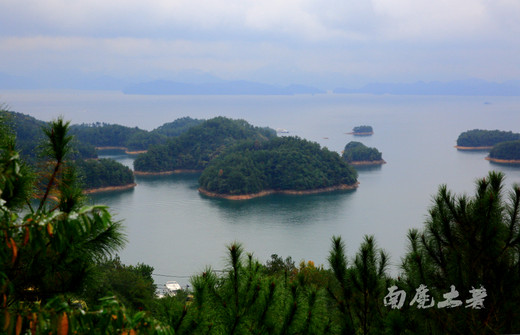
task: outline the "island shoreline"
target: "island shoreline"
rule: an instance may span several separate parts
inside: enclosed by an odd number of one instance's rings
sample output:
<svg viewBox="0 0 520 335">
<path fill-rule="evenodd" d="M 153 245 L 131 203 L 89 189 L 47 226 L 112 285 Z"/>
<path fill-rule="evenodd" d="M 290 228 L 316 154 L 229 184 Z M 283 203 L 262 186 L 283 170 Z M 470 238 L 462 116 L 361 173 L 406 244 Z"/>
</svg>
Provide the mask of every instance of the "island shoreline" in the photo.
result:
<svg viewBox="0 0 520 335">
<path fill-rule="evenodd" d="M 458 146 L 458 145 L 454 147 L 458 150 L 465 151 L 477 151 L 490 150 L 494 147 L 492 146 L 488 146 L 472 147 Z"/>
<path fill-rule="evenodd" d="M 133 171 L 135 176 L 163 176 L 177 174 L 188 173 L 192 174 L 196 173 L 200 173 L 204 170 L 186 169 L 177 169 L 173 170 L 157 172 L 135 171 Z"/>
<path fill-rule="evenodd" d="M 127 148 L 126 147 L 110 146 L 106 146 L 102 147 L 95 147 L 95 149 L 100 151 L 107 150 L 121 150 L 125 152 L 125 154 L 131 155 L 135 155 L 148 152 L 146 151 L 148 150 L 141 150 L 131 151 Z"/>
<path fill-rule="evenodd" d="M 510 160 L 494 158 L 489 157 L 485 157 L 485 159 L 489 161 L 494 163 L 505 164 L 520 164 L 520 160 Z"/>
<path fill-rule="evenodd" d="M 137 186 L 136 182 L 131 184 L 116 186 L 112 186 L 97 188 L 83 190 L 82 194 L 93 194 L 98 193 L 111 192 L 127 190 L 135 188 Z"/>
<path fill-rule="evenodd" d="M 210 197 L 227 199 L 228 200 L 247 200 L 251 199 L 265 196 L 273 194 L 302 195 L 306 195 L 324 193 L 342 190 L 352 190 L 357 188 L 360 182 L 355 182 L 357 183 L 351 185 L 345 184 L 323 188 L 310 190 L 301 191 L 293 190 L 265 190 L 257 193 L 249 194 L 237 195 L 221 194 L 209 191 L 199 188 L 198 191 L 202 194 Z"/>
<path fill-rule="evenodd" d="M 374 161 L 355 161 L 349 162 L 347 163 L 353 165 L 358 166 L 362 166 L 377 165 L 381 165 L 386 164 L 386 161 L 382 160 L 378 160 Z"/>
</svg>

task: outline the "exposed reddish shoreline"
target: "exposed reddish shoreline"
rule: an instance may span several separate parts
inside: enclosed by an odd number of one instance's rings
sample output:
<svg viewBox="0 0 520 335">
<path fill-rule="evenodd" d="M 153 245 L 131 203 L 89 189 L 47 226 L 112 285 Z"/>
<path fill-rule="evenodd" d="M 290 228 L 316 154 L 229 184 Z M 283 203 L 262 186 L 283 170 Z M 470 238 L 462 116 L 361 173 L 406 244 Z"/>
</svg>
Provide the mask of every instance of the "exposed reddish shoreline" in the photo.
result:
<svg viewBox="0 0 520 335">
<path fill-rule="evenodd" d="M 509 164 L 520 164 L 520 160 L 509 160 L 493 158 L 489 157 L 485 157 L 486 160 L 496 163 Z"/>
<path fill-rule="evenodd" d="M 99 188 L 89 189 L 83 190 L 83 194 L 89 194 L 105 192 L 109 192 L 126 190 L 131 189 L 137 186 L 136 182 L 131 184 L 124 185 L 118 186 L 114 186 Z"/>
<path fill-rule="evenodd" d="M 382 160 L 377 160 L 375 161 L 355 161 L 349 162 L 349 164 L 354 165 L 379 165 L 386 164 L 386 161 Z"/>
<path fill-rule="evenodd" d="M 176 170 L 156 172 L 134 171 L 134 175 L 143 176 L 154 176 L 169 175 L 185 173 L 200 173 L 203 171 L 201 170 L 179 169 L 176 169 Z"/>
<path fill-rule="evenodd" d="M 147 152 L 147 150 L 141 150 L 133 151 L 129 151 L 128 148 L 124 147 L 112 146 L 106 146 L 104 147 L 95 147 L 96 150 L 123 150 L 126 154 L 133 155 L 134 155 Z"/>
<path fill-rule="evenodd" d="M 493 146 L 489 146 L 471 147 L 459 146 L 455 146 L 456 149 L 461 150 L 465 150 L 469 151 L 473 150 L 475 151 L 486 150 L 490 150 L 494 147 Z"/>
<path fill-rule="evenodd" d="M 268 195 L 275 194 L 305 195 L 322 193 L 335 191 L 340 190 L 346 190 L 355 189 L 359 186 L 359 181 L 354 184 L 350 185 L 344 184 L 330 187 L 311 190 L 302 191 L 292 190 L 265 190 L 257 193 L 251 194 L 237 195 L 221 194 L 208 191 L 201 188 L 198 189 L 199 192 L 207 196 L 226 199 L 231 200 L 247 200 Z"/>
</svg>

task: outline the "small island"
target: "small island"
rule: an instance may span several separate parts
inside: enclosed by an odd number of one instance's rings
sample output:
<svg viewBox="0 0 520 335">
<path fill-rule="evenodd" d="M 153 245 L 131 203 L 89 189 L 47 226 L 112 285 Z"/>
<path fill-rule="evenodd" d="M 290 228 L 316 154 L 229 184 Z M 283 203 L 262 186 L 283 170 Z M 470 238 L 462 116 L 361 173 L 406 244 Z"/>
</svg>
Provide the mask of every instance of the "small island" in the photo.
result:
<svg viewBox="0 0 520 335">
<path fill-rule="evenodd" d="M 241 142 L 230 148 L 212 161 L 202 173 L 199 179 L 199 191 L 204 195 L 235 200 L 244 200 L 276 193 L 291 194 L 310 194 L 357 188 L 357 172 L 351 167 L 336 153 L 325 148 L 321 148 L 319 144 L 296 137 L 280 137 L 266 141 L 250 140 Z"/>
<path fill-rule="evenodd" d="M 495 145 L 491 150 L 488 157 L 485 158 L 490 161 L 495 163 L 506 164 L 520 164 L 520 140 L 512 141 L 502 142 Z"/>
<path fill-rule="evenodd" d="M 355 136 L 368 136 L 373 135 L 373 129 L 371 126 L 365 125 L 361 125 L 363 126 L 357 126 L 352 129 L 352 130 L 353 131 L 346 134 L 351 134 Z"/>
<path fill-rule="evenodd" d="M 382 153 L 375 148 L 366 147 L 363 143 L 352 141 L 346 145 L 342 154 L 342 158 L 348 163 L 354 165 L 381 165 L 386 163 L 382 158 Z"/>
<path fill-rule="evenodd" d="M 491 130 L 473 129 L 460 134 L 457 140 L 457 145 L 454 147 L 460 150 L 490 150 L 497 144 L 502 142 L 520 140 L 520 134 L 509 131 Z"/>
</svg>

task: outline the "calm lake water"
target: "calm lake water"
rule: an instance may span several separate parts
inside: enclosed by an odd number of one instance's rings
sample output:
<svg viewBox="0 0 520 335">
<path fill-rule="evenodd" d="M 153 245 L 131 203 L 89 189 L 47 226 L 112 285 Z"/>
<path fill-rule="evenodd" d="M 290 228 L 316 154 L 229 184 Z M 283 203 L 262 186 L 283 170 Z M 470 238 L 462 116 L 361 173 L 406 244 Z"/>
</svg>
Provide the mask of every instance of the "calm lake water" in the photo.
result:
<svg viewBox="0 0 520 335">
<path fill-rule="evenodd" d="M 520 132 L 520 97 L 393 96 L 351 95 L 279 96 L 129 96 L 116 92 L 51 91 L 2 91 L 0 97 L 13 110 L 47 121 L 60 115 L 75 123 L 99 121 L 151 129 L 181 117 L 210 118 L 218 115 L 244 119 L 254 125 L 288 129 L 290 134 L 311 140 L 339 153 L 349 141 L 355 140 L 380 150 L 387 164 L 377 168 L 359 169 L 359 189 L 352 191 L 303 196 L 276 195 L 240 202 L 204 197 L 197 192 L 197 175 L 183 175 L 160 177 L 137 177 L 138 186 L 134 190 L 92 196 L 93 202 L 110 206 L 116 218 L 124 221 L 129 242 L 120 255 L 125 264 L 145 263 L 154 266 L 157 285 L 174 279 L 185 286 L 191 275 L 199 273 L 207 266 L 220 270 L 226 266 L 226 245 L 239 241 L 263 263 L 275 253 L 283 257 L 290 256 L 297 262 L 311 260 L 326 267 L 332 236 L 340 234 L 346 243 L 349 257 L 353 257 L 366 234 L 374 235 L 379 246 L 391 255 L 393 275 L 399 271 L 400 258 L 406 253 L 406 233 L 411 228 L 422 228 L 432 198 L 441 183 L 458 193 L 473 193 L 475 179 L 485 176 L 491 169 L 506 173 L 508 184 L 520 183 L 520 167 L 497 165 L 484 160 L 487 152 L 460 152 L 453 148 L 459 133 L 472 129 L 496 129 Z M 356 125 L 373 125 L 375 135 L 368 137 L 355 137 L 346 134 Z M 132 157 L 124 155 L 114 155 L 116 159 L 131 167 Z"/>
</svg>

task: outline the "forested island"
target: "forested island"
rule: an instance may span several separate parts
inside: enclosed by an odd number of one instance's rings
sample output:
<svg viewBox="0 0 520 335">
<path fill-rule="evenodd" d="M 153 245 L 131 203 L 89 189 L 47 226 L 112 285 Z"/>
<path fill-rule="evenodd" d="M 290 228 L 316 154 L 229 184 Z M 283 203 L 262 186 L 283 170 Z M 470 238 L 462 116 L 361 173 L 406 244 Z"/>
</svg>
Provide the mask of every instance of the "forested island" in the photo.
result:
<svg viewBox="0 0 520 335">
<path fill-rule="evenodd" d="M 342 154 L 343 159 L 350 164 L 357 165 L 378 165 L 387 163 L 382 159 L 382 153 L 375 148 L 371 148 L 366 146 L 361 142 L 351 141 L 345 147 Z"/>
<path fill-rule="evenodd" d="M 231 199 L 247 199 L 274 193 L 303 194 L 345 189 L 353 189 L 357 187 L 357 172 L 343 161 L 336 152 L 332 152 L 325 148 L 321 148 L 319 144 L 295 137 L 280 137 L 266 141 L 250 140 L 239 143 L 232 147 L 210 162 L 199 178 L 199 189 L 203 194 Z"/>
<path fill-rule="evenodd" d="M 203 122 L 203 120 L 193 119 L 189 117 L 184 117 L 165 124 L 151 131 L 114 124 L 100 123 L 100 122 L 88 124 L 71 125 L 71 134 L 75 136 L 79 142 L 94 146 L 97 150 L 110 149 L 118 149 L 123 150 L 128 154 L 136 154 L 146 152 L 150 146 L 165 143 L 168 138 L 178 136 L 190 128 Z"/>
<path fill-rule="evenodd" d="M 353 131 L 346 134 L 351 134 L 357 136 L 369 136 L 373 134 L 373 129 L 371 126 L 365 125 L 360 125 L 362 126 L 357 126 L 352 129 L 352 130 Z"/>
<path fill-rule="evenodd" d="M 269 128 L 265 128 L 255 127 L 243 120 L 234 120 L 223 117 L 215 117 L 190 128 L 185 132 L 176 137 L 170 139 L 164 144 L 151 146 L 146 153 L 138 155 L 134 162 L 134 166 L 135 174 L 146 175 L 152 175 L 169 174 L 179 172 L 201 172 L 209 163 L 213 159 L 223 152 L 228 147 L 236 143 L 237 141 L 249 139 L 263 141 L 276 137 L 276 131 Z"/>
<path fill-rule="evenodd" d="M 488 130 L 474 129 L 461 133 L 457 139 L 457 144 L 455 147 L 459 150 L 490 150 L 495 145 L 501 142 L 520 140 L 520 134 L 509 131 L 493 130 Z"/>
<path fill-rule="evenodd" d="M 495 145 L 491 150 L 488 157 L 485 158 L 488 160 L 496 163 L 515 164 L 520 164 L 520 140 L 515 140 L 517 141 L 512 141 L 502 142 Z"/>
</svg>

